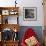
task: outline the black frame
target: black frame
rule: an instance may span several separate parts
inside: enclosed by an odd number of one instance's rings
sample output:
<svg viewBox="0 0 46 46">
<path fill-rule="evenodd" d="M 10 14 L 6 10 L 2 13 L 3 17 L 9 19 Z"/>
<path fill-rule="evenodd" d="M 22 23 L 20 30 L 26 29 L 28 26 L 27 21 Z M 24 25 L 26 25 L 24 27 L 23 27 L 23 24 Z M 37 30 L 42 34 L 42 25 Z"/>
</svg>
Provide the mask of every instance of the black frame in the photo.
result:
<svg viewBox="0 0 46 46">
<path fill-rule="evenodd" d="M 37 20 L 37 8 L 35 7 L 23 7 L 23 19 L 25 20 L 29 20 L 27 21 L 31 20 L 32 21 Z"/>
</svg>

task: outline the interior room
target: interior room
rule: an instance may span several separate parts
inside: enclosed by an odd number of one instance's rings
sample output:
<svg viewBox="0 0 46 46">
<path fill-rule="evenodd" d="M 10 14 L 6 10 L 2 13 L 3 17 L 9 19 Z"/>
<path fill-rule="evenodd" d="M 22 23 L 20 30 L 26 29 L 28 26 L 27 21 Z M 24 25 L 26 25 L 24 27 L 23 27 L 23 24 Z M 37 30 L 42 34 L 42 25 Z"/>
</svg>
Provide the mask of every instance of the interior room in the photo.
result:
<svg viewBox="0 0 46 46">
<path fill-rule="evenodd" d="M 0 0 L 0 46 L 46 46 L 46 1 L 44 0 L 34 0 L 36 1 L 32 0 Z"/>
</svg>

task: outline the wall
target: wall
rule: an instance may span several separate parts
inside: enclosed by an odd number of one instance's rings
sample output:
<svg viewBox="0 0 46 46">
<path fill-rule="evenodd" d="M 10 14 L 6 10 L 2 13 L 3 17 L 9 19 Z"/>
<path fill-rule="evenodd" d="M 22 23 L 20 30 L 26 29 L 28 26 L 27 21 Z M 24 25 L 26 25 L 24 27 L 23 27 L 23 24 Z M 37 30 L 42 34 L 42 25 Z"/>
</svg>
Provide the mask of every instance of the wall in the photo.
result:
<svg viewBox="0 0 46 46">
<path fill-rule="evenodd" d="M 17 3 L 17 5 L 19 8 L 20 13 L 19 11 L 20 15 L 19 13 L 20 17 L 19 15 L 19 22 L 20 26 L 43 26 L 44 22 L 43 23 L 44 18 L 43 13 L 43 9 L 42 2 L 44 1 L 40 0 L 34 0 L 36 1 L 32 0 L 20 0 L 22 1 L 17 0 L 18 5 Z M 36 7 L 37 9 L 37 20 L 35 21 L 24 21 L 23 18 L 23 7 Z M 0 6 L 2 7 L 6 6 L 5 7 L 15 6 L 15 5 L 14 1 L 16 0 L 8 0 L 10 1 L 6 0 L 0 0 Z"/>
<path fill-rule="evenodd" d="M 32 0 L 27 0 L 29 1 L 25 0 L 21 3 L 21 6 L 20 10 L 21 8 L 20 14 L 21 12 L 19 20 L 21 20 L 20 23 L 21 26 L 43 26 L 43 11 L 42 0 L 34 0 L 36 1 Z M 37 9 L 37 21 L 24 21 L 23 18 L 23 7 L 36 7 Z"/>
</svg>

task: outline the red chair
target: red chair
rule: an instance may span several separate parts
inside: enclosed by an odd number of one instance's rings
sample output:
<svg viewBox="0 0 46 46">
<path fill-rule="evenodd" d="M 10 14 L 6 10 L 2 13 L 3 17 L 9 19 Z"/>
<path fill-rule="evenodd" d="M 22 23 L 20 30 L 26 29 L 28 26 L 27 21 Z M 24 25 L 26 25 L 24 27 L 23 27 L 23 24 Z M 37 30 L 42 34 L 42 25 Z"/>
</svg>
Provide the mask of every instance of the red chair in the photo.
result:
<svg viewBox="0 0 46 46">
<path fill-rule="evenodd" d="M 27 46 L 25 42 L 26 38 L 27 40 L 28 38 L 34 36 L 37 40 L 36 36 L 37 37 L 36 33 L 34 32 L 32 28 L 28 28 L 25 33 L 23 38 L 22 39 L 21 46 Z M 36 45 L 34 46 L 41 46 L 41 45 L 38 40 L 36 41 L 38 41 Z"/>
</svg>

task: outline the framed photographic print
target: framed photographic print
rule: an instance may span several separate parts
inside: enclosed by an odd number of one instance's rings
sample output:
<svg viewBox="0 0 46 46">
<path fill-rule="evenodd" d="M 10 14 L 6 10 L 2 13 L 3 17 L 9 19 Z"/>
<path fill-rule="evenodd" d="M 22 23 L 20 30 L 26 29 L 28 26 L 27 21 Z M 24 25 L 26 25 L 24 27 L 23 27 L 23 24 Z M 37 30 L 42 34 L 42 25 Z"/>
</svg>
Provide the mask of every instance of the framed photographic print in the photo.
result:
<svg viewBox="0 0 46 46">
<path fill-rule="evenodd" d="M 10 10 L 9 13 L 11 15 L 16 15 L 17 13 L 17 11 L 13 9 L 14 10 Z"/>
<path fill-rule="evenodd" d="M 24 17 L 24 20 L 32 20 L 33 21 L 37 19 L 37 8 L 35 7 L 24 7 L 23 10 L 24 15 L 23 13 Z"/>
<path fill-rule="evenodd" d="M 9 15 L 9 10 L 2 10 L 2 15 Z"/>
</svg>

